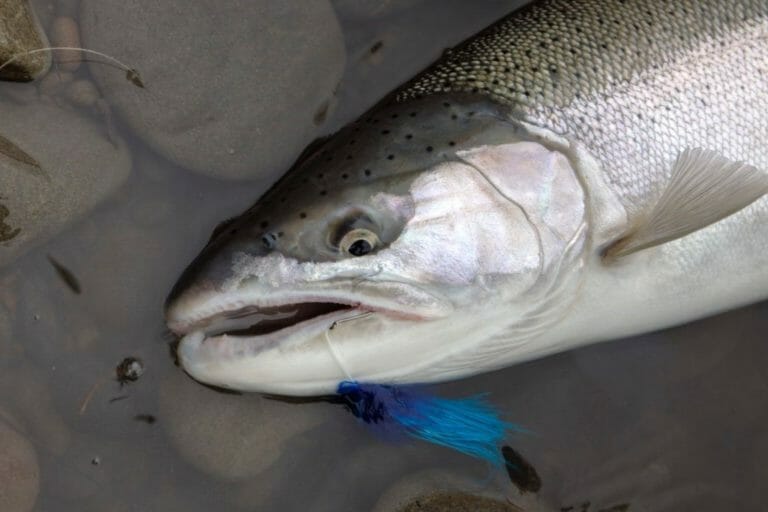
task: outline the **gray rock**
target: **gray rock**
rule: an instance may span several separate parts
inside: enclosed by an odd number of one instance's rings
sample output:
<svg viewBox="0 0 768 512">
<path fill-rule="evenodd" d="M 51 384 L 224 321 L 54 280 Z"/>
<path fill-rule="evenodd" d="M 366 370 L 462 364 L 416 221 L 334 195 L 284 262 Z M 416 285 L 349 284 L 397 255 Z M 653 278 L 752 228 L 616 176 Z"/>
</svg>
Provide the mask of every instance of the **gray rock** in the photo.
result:
<svg viewBox="0 0 768 512">
<path fill-rule="evenodd" d="M 28 0 L 31 7 L 43 30 L 46 34 L 50 26 L 56 12 L 61 9 L 62 4 L 65 3 L 65 0 L 55 0 L 55 5 L 53 0 Z"/>
<path fill-rule="evenodd" d="M 206 0 L 183 4 L 142 0 L 84 0 L 81 5 L 81 32 L 84 45 L 111 54 L 139 72 L 144 89 L 126 79 L 126 73 L 99 62 L 89 66 L 107 100 L 136 133 L 161 154 L 187 168 L 221 178 L 258 178 L 269 184 L 282 174 L 306 145 L 321 132 L 323 121 L 333 109 L 333 94 L 343 72 L 345 58 L 343 41 L 333 10 L 327 1 L 289 2 L 227 0 L 223 1 Z"/>
<path fill-rule="evenodd" d="M 122 144 L 114 145 L 106 136 L 106 129 L 93 118 L 81 115 L 73 111 L 43 104 L 20 105 L 0 102 L 0 117 L 3 121 L 0 136 L 0 267 L 8 263 L 30 247 L 43 241 L 86 213 L 116 190 L 127 179 L 131 166 L 130 154 Z"/>
<path fill-rule="evenodd" d="M 162 423 L 171 441 L 183 458 L 200 470 L 219 479 L 232 481 L 245 479 L 258 475 L 271 467 L 290 447 L 291 439 L 323 422 L 329 409 L 328 404 L 297 404 L 268 399 L 258 394 L 230 395 L 213 391 L 196 383 L 180 371 L 167 378 L 161 385 L 159 395 L 159 417 L 163 418 Z"/>
<path fill-rule="evenodd" d="M 18 54 L 32 50 L 49 46 L 47 39 L 33 11 L 26 0 L 0 0 L 0 66 Z M 23 81 L 29 81 L 46 73 L 50 67 L 51 57 L 50 52 L 40 52 L 35 54 L 19 56 L 0 70 L 0 80 Z"/>
<path fill-rule="evenodd" d="M 20 353 L 22 349 L 15 342 L 15 340 L 12 335 L 12 316 L 6 305 L 4 305 L 2 300 L 0 300 L 0 358 L 4 359 L 12 357 L 16 353 Z M 4 284 L 1 278 L 0 280 L 0 287 Z"/>
<path fill-rule="evenodd" d="M 23 430 L 48 455 L 59 455 L 65 452 L 69 445 L 71 434 L 53 403 L 48 383 L 43 372 L 38 368 L 27 363 L 22 360 L 17 359 L 0 373 L 0 403 L 3 409 L 11 413 Z M 0 510 L 6 510 L 1 506 Z"/>
<path fill-rule="evenodd" d="M 13 422 L 6 413 L 0 411 L 0 510 L 7 512 L 28 512 L 33 510 L 39 490 L 40 476 L 36 452 L 30 441 L 13 426 Z"/>
<path fill-rule="evenodd" d="M 500 491 L 488 486 L 488 480 L 473 480 L 444 470 L 427 470 L 404 477 L 396 483 L 381 496 L 373 510 L 377 512 L 523 512 L 542 512 L 546 510 L 531 502 L 522 508 L 509 502 Z"/>
<path fill-rule="evenodd" d="M 333 119 L 329 121 L 331 129 L 335 129 L 354 119 L 392 90 L 411 78 L 442 55 L 445 49 L 456 45 L 530 0 L 485 0 L 481 2 L 468 2 L 464 0 L 332 0 L 344 32 L 348 64 L 338 93 L 339 107 Z"/>
</svg>

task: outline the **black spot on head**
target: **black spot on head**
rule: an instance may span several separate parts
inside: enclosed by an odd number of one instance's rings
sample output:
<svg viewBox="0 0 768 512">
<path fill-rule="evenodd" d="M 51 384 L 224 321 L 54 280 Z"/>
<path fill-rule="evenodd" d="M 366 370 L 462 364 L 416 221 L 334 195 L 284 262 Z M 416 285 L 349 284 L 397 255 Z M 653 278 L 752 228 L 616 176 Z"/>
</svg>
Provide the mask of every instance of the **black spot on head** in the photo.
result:
<svg viewBox="0 0 768 512">
<path fill-rule="evenodd" d="M 348 175 L 347 173 L 343 173 L 342 175 L 341 173 L 341 178 L 345 180 L 348 179 Z"/>
<path fill-rule="evenodd" d="M 452 114 L 454 115 L 451 115 L 451 119 L 454 120 L 458 119 L 458 116 L 456 114 Z"/>
<path fill-rule="evenodd" d="M 382 130 L 381 133 L 382 135 L 386 135 L 390 133 L 390 130 L 386 129 L 384 130 Z"/>
<path fill-rule="evenodd" d="M 301 212 L 299 215 L 300 218 L 303 219 L 307 218 L 307 214 L 305 212 Z"/>
<path fill-rule="evenodd" d="M 408 115 L 411 117 L 416 117 L 417 113 L 418 112 L 412 112 Z"/>
<path fill-rule="evenodd" d="M 265 220 L 266 221 L 262 221 L 260 224 L 261 229 L 264 229 L 268 227 L 269 226 L 269 222 Z"/>
<path fill-rule="evenodd" d="M 317 176 L 318 179 L 323 179 L 324 177 L 324 173 L 318 173 Z"/>
<path fill-rule="evenodd" d="M 449 141 L 449 146 L 455 146 L 456 143 L 453 141 Z"/>
<path fill-rule="evenodd" d="M 391 154 L 387 156 L 388 161 L 389 160 L 393 160 L 395 157 L 395 155 L 393 154 Z"/>
<path fill-rule="evenodd" d="M 432 146 L 428 146 L 425 148 L 427 152 L 432 152 L 434 148 Z"/>
<path fill-rule="evenodd" d="M 450 107 L 450 103 L 446 102 L 445 103 L 444 101 L 443 106 L 447 108 L 448 107 Z"/>
<path fill-rule="evenodd" d="M 393 115 L 392 113 L 391 118 L 394 119 L 398 118 L 398 114 L 396 113 L 394 114 Z"/>
<path fill-rule="evenodd" d="M 321 196 L 325 196 L 327 195 L 327 191 L 325 190 L 321 190 L 320 193 Z"/>
<path fill-rule="evenodd" d="M 413 138 L 413 135 L 411 134 L 407 134 L 406 133 L 405 137 L 408 141 L 409 140 Z"/>
<path fill-rule="evenodd" d="M 367 176 L 371 176 L 371 174 L 372 174 L 370 169 L 366 169 L 365 168 L 364 173 Z"/>
<path fill-rule="evenodd" d="M 352 160 L 353 156 L 352 158 L 352 155 L 347 155 L 346 158 L 346 160 Z"/>
</svg>

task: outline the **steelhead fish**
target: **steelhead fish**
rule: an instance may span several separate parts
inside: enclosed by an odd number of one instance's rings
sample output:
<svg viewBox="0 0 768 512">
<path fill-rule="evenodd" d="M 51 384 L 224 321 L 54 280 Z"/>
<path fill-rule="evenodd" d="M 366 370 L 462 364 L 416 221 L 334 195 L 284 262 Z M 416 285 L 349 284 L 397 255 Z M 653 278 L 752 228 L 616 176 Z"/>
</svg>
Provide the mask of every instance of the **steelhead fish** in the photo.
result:
<svg viewBox="0 0 768 512">
<path fill-rule="evenodd" d="M 578 346 L 674 325 L 768 297 L 768 73 L 768 2 L 748 0 L 543 0 L 517 11 L 452 51 L 356 121 L 317 147 L 312 147 L 280 181 L 239 218 L 222 225 L 172 290 L 165 307 L 168 326 L 183 337 L 177 352 L 186 371 L 201 382 L 229 388 L 293 395 L 330 394 L 343 380 L 403 384 L 461 378 Z"/>
</svg>

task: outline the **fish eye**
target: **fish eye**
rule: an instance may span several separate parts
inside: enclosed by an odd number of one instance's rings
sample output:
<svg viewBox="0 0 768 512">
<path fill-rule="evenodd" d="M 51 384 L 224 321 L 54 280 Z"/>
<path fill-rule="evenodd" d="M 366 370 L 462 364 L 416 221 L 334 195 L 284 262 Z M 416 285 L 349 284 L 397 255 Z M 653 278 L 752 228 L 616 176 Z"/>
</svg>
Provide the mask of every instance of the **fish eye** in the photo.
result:
<svg viewBox="0 0 768 512">
<path fill-rule="evenodd" d="M 339 249 L 345 253 L 357 257 L 366 255 L 373 251 L 380 243 L 378 236 L 370 230 L 359 228 L 350 231 L 344 235 L 339 244 Z"/>
</svg>

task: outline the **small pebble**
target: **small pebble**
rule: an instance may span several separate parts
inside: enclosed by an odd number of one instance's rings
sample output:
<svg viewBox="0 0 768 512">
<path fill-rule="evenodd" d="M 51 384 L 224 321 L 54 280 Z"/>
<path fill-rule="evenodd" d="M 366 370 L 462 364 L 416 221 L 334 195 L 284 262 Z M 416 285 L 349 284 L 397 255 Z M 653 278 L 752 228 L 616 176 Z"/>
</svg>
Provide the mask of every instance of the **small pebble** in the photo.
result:
<svg viewBox="0 0 768 512">
<path fill-rule="evenodd" d="M 50 34 L 52 47 L 81 47 L 79 31 L 78 25 L 73 18 L 65 16 L 60 16 L 53 21 Z M 59 50 L 54 52 L 54 58 L 60 70 L 72 72 L 78 69 L 82 61 L 82 54 L 78 51 L 69 51 Z"/>
<path fill-rule="evenodd" d="M 528 493 L 526 492 L 537 493 L 541 489 L 542 483 L 541 479 L 533 465 L 529 462 L 518 452 L 509 446 L 502 446 L 502 454 L 506 464 L 506 468 L 511 482 L 518 488 L 521 493 Z"/>
<path fill-rule="evenodd" d="M 144 366 L 141 360 L 137 358 L 127 357 L 116 367 L 117 380 L 122 384 L 129 382 L 134 382 L 138 380 L 144 372 Z"/>
</svg>

